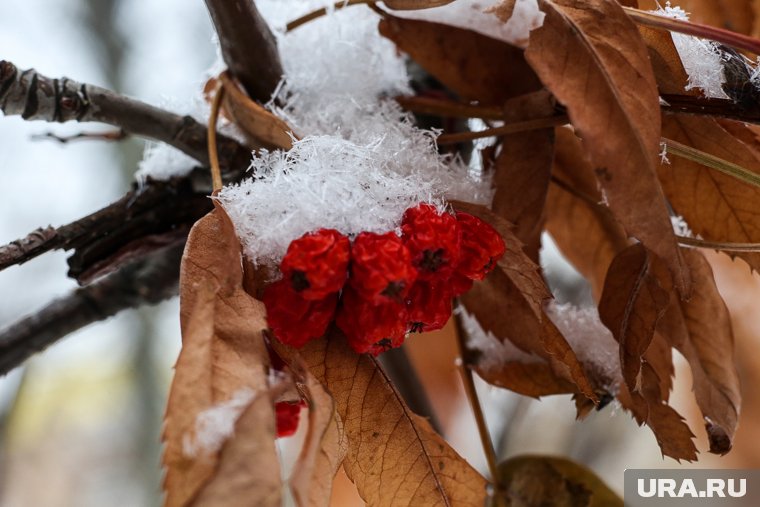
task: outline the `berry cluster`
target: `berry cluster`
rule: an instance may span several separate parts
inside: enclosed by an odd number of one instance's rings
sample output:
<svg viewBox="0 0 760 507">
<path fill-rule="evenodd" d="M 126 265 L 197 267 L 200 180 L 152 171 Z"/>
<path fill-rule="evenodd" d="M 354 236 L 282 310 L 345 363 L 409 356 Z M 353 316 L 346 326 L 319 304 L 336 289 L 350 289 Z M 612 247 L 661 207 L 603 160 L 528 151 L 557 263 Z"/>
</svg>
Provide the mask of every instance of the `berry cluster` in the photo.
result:
<svg viewBox="0 0 760 507">
<path fill-rule="evenodd" d="M 269 324 L 278 339 L 289 346 L 301 347 L 311 340 L 323 336 L 333 319 L 347 337 L 352 348 L 359 353 L 377 354 L 401 345 L 408 332 L 423 332 L 443 328 L 451 315 L 453 298 L 469 290 L 474 280 L 482 280 L 506 250 L 502 237 L 487 223 L 469 214 L 441 212 L 434 206 L 423 203 L 406 211 L 402 220 L 401 237 L 392 232 L 381 234 L 362 232 L 351 243 L 347 237 L 332 229 L 322 229 L 305 235 L 291 243 L 280 266 L 284 278 L 266 288 L 263 296 Z"/>
<path fill-rule="evenodd" d="M 306 407 L 306 402 L 302 400 L 301 401 L 289 402 L 290 401 L 277 402 L 275 405 L 276 427 L 276 433 L 278 438 L 292 436 L 297 430 L 299 424 L 301 408 Z"/>
</svg>

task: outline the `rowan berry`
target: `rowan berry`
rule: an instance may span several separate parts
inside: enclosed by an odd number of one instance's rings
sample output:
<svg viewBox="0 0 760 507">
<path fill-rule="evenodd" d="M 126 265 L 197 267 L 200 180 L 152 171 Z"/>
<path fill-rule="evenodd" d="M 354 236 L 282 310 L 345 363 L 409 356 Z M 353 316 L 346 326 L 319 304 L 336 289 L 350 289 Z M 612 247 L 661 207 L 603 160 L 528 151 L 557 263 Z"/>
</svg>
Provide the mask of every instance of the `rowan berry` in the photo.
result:
<svg viewBox="0 0 760 507">
<path fill-rule="evenodd" d="M 407 318 L 404 304 L 391 301 L 375 305 L 360 296 L 352 287 L 348 285 L 343 292 L 341 306 L 337 314 L 336 323 L 346 336 L 351 347 L 358 353 L 369 353 L 377 355 L 387 350 L 401 345 L 405 337 L 407 325 Z"/>
<path fill-rule="evenodd" d="M 280 266 L 285 279 L 290 283 L 291 287 L 305 299 L 310 300 L 320 300 L 332 293 L 338 292 L 346 281 L 350 252 L 350 244 L 348 238 L 334 229 L 319 229 L 291 242 Z"/>
<path fill-rule="evenodd" d="M 278 438 L 292 436 L 297 430 L 300 418 L 301 409 L 305 407 L 306 403 L 302 400 L 295 402 L 277 402 L 275 405 L 276 427 L 276 433 Z"/>
<path fill-rule="evenodd" d="M 335 314 L 338 298 L 338 293 L 331 294 L 321 300 L 306 300 L 295 291 L 289 280 L 280 280 L 267 287 L 264 292 L 263 299 L 267 312 L 267 321 L 274 334 L 282 343 L 298 348 L 302 347 L 311 340 L 323 336 Z"/>
<path fill-rule="evenodd" d="M 456 218 L 459 223 L 461 232 L 461 253 L 456 271 L 473 280 L 482 280 L 495 266 L 506 250 L 505 244 L 500 234 L 488 223 L 468 213 L 458 212 Z"/>
<path fill-rule="evenodd" d="M 443 282 L 432 283 L 424 281 L 417 281 L 412 288 L 406 301 L 408 328 L 410 332 L 427 332 L 443 328 L 452 314 L 452 293 L 450 288 Z"/>
<path fill-rule="evenodd" d="M 412 263 L 418 271 L 418 278 L 422 280 L 435 281 L 441 281 L 447 279 L 453 272 L 459 258 L 460 250 L 460 237 L 459 224 L 454 216 L 446 212 L 440 213 L 435 206 L 423 203 L 415 207 L 407 209 L 402 219 L 402 238 L 412 255 Z"/>
<path fill-rule="evenodd" d="M 375 304 L 385 303 L 393 301 L 402 302 L 417 277 L 417 273 L 411 262 L 411 254 L 398 236 L 392 232 L 381 234 L 363 232 L 356 237 L 351 248 L 351 264 L 349 282 L 359 295 Z"/>
</svg>

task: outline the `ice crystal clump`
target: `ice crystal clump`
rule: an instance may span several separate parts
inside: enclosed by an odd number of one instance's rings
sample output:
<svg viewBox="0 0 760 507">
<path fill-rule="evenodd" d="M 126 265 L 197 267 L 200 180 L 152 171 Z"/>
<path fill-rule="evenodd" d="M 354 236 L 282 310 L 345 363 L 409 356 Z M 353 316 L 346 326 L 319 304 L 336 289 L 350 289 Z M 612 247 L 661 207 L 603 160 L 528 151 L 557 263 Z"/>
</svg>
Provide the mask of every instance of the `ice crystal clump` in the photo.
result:
<svg viewBox="0 0 760 507">
<path fill-rule="evenodd" d="M 183 440 L 183 453 L 189 457 L 213 453 L 220 449 L 224 442 L 233 434 L 235 423 L 243 411 L 252 401 L 255 393 L 249 389 L 241 389 L 236 391 L 230 400 L 218 404 L 198 414 L 195 421 L 194 435 L 185 434 Z"/>
</svg>

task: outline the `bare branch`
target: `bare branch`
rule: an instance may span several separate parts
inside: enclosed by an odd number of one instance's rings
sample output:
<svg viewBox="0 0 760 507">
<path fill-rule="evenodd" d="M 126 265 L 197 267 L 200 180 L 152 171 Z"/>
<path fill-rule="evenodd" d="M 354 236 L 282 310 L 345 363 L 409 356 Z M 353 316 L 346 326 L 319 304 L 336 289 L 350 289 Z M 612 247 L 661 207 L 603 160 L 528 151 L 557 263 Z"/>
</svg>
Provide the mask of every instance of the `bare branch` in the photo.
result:
<svg viewBox="0 0 760 507">
<path fill-rule="evenodd" d="M 270 29 L 258 11 L 253 0 L 205 0 L 219 38 L 223 58 L 232 74 L 239 80 L 251 98 L 263 102 L 268 101 L 282 78 L 283 72 L 275 39 Z"/>
<path fill-rule="evenodd" d="M 33 69 L 21 71 L 12 63 L 4 60 L 0 62 L 0 109 L 7 115 L 18 115 L 27 120 L 39 120 L 62 123 L 67 121 L 100 122 L 115 126 L 128 133 L 164 142 L 184 152 L 205 165 L 209 164 L 206 145 L 206 127 L 189 116 L 181 116 L 93 85 L 79 83 L 68 78 L 54 79 L 40 74 Z M 220 135 L 218 141 L 221 158 L 240 158 L 241 153 L 245 154 L 243 160 L 247 160 L 250 153 L 235 141 Z"/>
<path fill-rule="evenodd" d="M 78 289 L 67 296 L 52 302 L 38 312 L 15 323 L 0 332 L 0 375 L 6 374 L 32 355 L 43 350 L 61 338 L 92 323 L 106 319 L 125 309 L 148 304 L 155 304 L 176 294 L 182 245 L 165 249 L 139 261 L 126 266 L 92 285 Z"/>
<path fill-rule="evenodd" d="M 120 129 L 115 131 L 97 132 L 81 132 L 70 135 L 60 135 L 53 132 L 48 132 L 41 134 L 35 134 L 31 136 L 32 140 L 49 140 L 56 141 L 62 144 L 67 144 L 74 141 L 94 140 L 111 142 L 124 140 L 129 136 L 124 130 Z"/>
</svg>

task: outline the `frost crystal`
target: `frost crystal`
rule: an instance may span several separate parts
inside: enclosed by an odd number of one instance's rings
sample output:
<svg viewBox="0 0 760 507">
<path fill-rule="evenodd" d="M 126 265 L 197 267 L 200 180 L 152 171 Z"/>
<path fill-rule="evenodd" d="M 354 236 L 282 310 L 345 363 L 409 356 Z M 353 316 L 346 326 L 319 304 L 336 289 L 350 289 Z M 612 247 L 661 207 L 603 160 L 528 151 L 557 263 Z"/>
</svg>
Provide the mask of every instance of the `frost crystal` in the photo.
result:
<svg viewBox="0 0 760 507">
<path fill-rule="evenodd" d="M 168 145 L 161 143 L 148 143 L 143 154 L 143 159 L 139 162 L 138 169 L 135 176 L 138 181 L 144 182 L 147 178 L 164 181 L 176 176 L 181 177 L 190 173 L 198 164 L 196 160 L 180 151 Z"/>
<path fill-rule="evenodd" d="M 679 216 L 671 216 L 671 221 L 674 232 L 676 235 L 686 237 L 694 237 L 693 233 L 685 220 L 682 216 L 678 215 Z"/>
<path fill-rule="evenodd" d="M 275 114 L 287 120 L 301 138 L 290 151 L 262 152 L 254 157 L 251 168 L 253 178 L 222 190 L 219 199 L 232 220 L 248 257 L 255 262 L 274 264 L 280 260 L 290 242 L 307 232 L 320 228 L 334 228 L 350 236 L 362 231 L 385 232 L 397 229 L 404 210 L 423 201 L 442 206 L 443 198 L 455 198 L 484 203 L 491 199 L 490 183 L 458 160 L 438 155 L 433 132 L 417 129 L 395 102 L 384 97 L 410 92 L 404 63 L 392 44 L 377 33 L 378 16 L 365 6 L 357 6 L 335 12 L 286 34 L 279 34 L 278 43 L 286 75 L 285 82 L 277 91 L 280 106 L 272 106 Z M 317 2 L 271 0 L 260 2 L 261 11 L 276 28 L 301 13 L 325 4 Z"/>
<path fill-rule="evenodd" d="M 680 56 L 685 70 L 689 77 L 686 89 L 700 88 L 707 97 L 718 98 L 728 98 L 722 87 L 725 82 L 725 78 L 723 65 L 724 55 L 715 42 L 696 37 L 672 32 L 673 42 Z M 651 12 L 661 16 L 682 20 L 689 20 L 688 13 L 678 6 L 672 7 L 668 1 L 665 6 Z"/>
<path fill-rule="evenodd" d="M 186 433 L 183 437 L 183 453 L 189 457 L 213 453 L 220 449 L 226 440 L 233 434 L 235 423 L 245 408 L 250 404 L 254 397 L 254 392 L 249 389 L 241 389 L 236 391 L 230 400 L 218 404 L 198 414 L 195 421 L 194 436 Z"/>
</svg>

